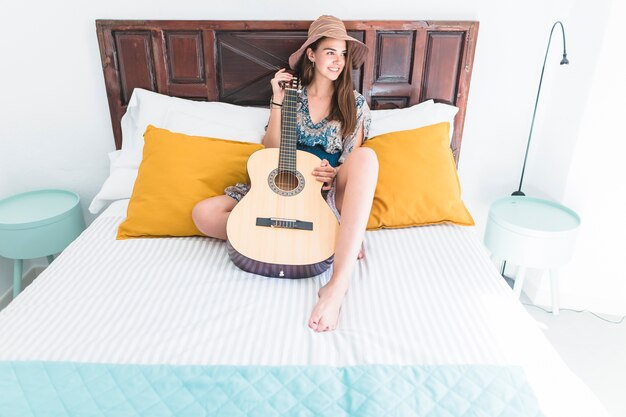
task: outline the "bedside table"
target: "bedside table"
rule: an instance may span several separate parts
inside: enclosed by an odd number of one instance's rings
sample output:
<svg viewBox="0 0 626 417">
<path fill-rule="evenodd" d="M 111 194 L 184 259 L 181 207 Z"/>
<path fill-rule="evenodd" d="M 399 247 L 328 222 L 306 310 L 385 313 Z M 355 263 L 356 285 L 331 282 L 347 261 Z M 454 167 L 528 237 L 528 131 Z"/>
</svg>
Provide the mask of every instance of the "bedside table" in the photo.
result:
<svg viewBox="0 0 626 417">
<path fill-rule="evenodd" d="M 14 278 L 13 297 L 15 298 L 21 291 L 23 260 L 42 257 L 47 257 L 49 264 L 53 259 L 53 255 L 62 252 L 85 228 L 85 223 L 79 203 L 81 198 L 75 193 L 62 190 L 38 190 L 12 196 L 0 201 L 0 256 L 14 260 Z"/>
<path fill-rule="evenodd" d="M 557 268 L 567 263 L 572 258 L 577 230 L 580 224 L 580 218 L 573 210 L 552 201 L 522 196 L 514 196 L 495 201 L 490 208 L 484 240 L 485 244 L 495 259 L 512 263 L 519 266 L 515 279 L 514 292 L 518 297 L 521 293 L 527 268 L 548 269 L 551 283 L 552 308 L 555 315 L 559 313 L 559 285 Z"/>
</svg>

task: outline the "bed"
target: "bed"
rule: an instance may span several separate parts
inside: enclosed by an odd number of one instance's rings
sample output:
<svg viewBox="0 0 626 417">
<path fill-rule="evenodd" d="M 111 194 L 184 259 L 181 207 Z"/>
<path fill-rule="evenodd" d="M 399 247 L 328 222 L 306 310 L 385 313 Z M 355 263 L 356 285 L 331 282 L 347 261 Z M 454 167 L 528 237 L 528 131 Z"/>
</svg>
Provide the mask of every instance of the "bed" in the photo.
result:
<svg viewBox="0 0 626 417">
<path fill-rule="evenodd" d="M 566 366 L 498 274 L 473 228 L 447 223 L 366 232 L 365 259 L 358 262 L 336 331 L 319 335 L 305 325 L 319 289 L 329 278 L 330 271 L 314 278 L 298 280 L 271 279 L 243 272 L 231 264 L 224 242 L 199 236 L 116 240 L 119 227 L 126 219 L 130 200 L 122 193 L 108 197 L 108 207 L 0 316 L 0 416 L 271 416 L 275 415 L 442 416 L 607 416 L 597 398 Z M 309 22 L 193 21 L 97 21 L 97 25 L 116 147 L 133 152 L 122 115 L 137 107 L 133 93 L 143 89 L 192 100 L 222 101 L 245 106 L 267 104 L 269 76 L 304 38 Z M 433 99 L 456 107 L 449 144 L 458 163 L 478 22 L 357 21 L 345 23 L 350 33 L 370 46 L 370 56 L 355 81 L 373 109 L 405 108 Z M 259 67 L 230 79 L 245 59 Z"/>
</svg>

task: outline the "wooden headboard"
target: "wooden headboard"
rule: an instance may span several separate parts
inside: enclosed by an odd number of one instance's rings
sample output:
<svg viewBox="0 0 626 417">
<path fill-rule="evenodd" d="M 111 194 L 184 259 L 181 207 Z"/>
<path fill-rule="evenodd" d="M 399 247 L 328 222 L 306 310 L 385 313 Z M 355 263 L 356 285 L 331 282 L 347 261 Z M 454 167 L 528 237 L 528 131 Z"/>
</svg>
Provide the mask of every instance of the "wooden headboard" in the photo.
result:
<svg viewBox="0 0 626 417">
<path fill-rule="evenodd" d="M 243 105 L 266 106 L 271 93 L 270 80 L 277 69 L 288 66 L 288 56 L 304 42 L 311 21 L 221 21 L 97 20 L 96 25 L 116 148 L 121 148 L 122 140 L 120 121 L 134 88 L 138 87 L 173 96 L 197 100 L 220 101 Z M 457 163 L 459 155 L 479 23 L 474 21 L 344 21 L 349 34 L 365 43 L 370 49 L 364 65 L 353 73 L 356 89 L 362 93 L 372 109 L 402 108 L 430 99 L 455 105 L 460 109 L 456 117 L 454 136 L 451 145 Z"/>
</svg>

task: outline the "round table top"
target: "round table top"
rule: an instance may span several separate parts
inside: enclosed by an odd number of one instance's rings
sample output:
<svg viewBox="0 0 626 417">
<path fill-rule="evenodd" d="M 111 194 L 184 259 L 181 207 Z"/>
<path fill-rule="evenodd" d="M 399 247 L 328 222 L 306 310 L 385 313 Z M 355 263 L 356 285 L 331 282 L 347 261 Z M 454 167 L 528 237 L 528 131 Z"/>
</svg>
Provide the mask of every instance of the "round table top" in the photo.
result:
<svg viewBox="0 0 626 417">
<path fill-rule="evenodd" d="M 77 194 L 69 191 L 52 189 L 48 190 L 38 190 L 15 195 L 6 198 L 0 201 L 0 229 L 20 229 L 26 227 L 37 227 L 57 221 L 68 215 L 70 210 L 79 204 L 80 198 Z"/>
<path fill-rule="evenodd" d="M 539 235 L 548 234 L 555 234 L 572 231 L 580 225 L 580 217 L 572 210 L 558 203 L 543 199 L 521 196 L 513 196 L 498 200 L 492 204 L 489 214 L 489 218 L 502 226 L 514 231 L 527 234 L 535 234 Z"/>
</svg>

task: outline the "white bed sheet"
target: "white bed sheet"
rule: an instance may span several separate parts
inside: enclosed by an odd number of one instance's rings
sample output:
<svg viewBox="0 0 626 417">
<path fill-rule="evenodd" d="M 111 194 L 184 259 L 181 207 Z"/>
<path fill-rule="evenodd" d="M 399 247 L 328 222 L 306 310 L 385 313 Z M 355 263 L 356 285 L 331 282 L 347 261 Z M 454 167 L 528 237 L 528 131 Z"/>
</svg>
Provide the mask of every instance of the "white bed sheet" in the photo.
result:
<svg viewBox="0 0 626 417">
<path fill-rule="evenodd" d="M 336 332 L 318 334 L 306 327 L 308 316 L 315 303 L 317 290 L 328 280 L 330 272 L 305 280 L 280 280 L 251 275 L 236 268 L 228 259 L 225 243 L 209 238 L 186 238 L 114 240 L 118 225 L 124 219 L 128 200 L 115 202 L 24 291 L 0 315 L 0 360 L 31 360 L 146 364 L 249 365 L 321 365 L 390 364 L 413 365 L 482 364 L 522 366 L 543 410 L 548 417 L 607 416 L 605 409 L 587 387 L 566 366 L 494 268 L 473 229 L 449 225 L 367 232 L 364 259 L 358 263 Z"/>
</svg>

